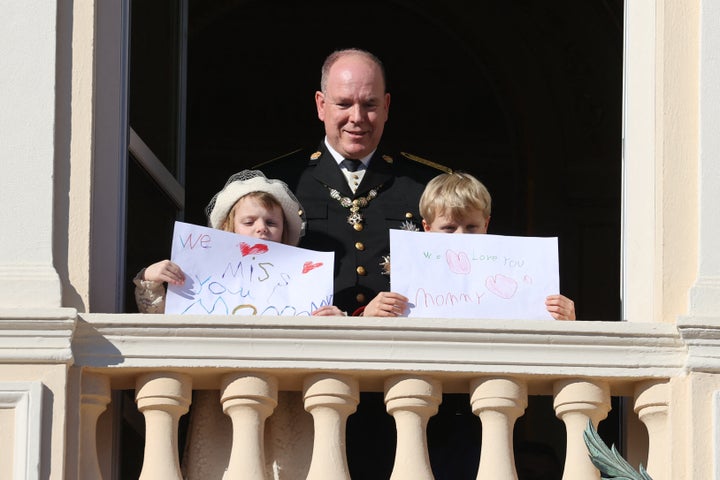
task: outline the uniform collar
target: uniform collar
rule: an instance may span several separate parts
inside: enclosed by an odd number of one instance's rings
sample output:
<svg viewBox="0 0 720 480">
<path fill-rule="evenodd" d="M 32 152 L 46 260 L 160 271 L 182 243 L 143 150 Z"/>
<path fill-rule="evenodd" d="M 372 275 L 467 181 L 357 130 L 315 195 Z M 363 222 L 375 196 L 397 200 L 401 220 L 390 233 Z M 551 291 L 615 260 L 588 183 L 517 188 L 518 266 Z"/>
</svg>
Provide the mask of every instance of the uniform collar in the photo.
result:
<svg viewBox="0 0 720 480">
<path fill-rule="evenodd" d="M 316 165 L 313 175 L 318 181 L 328 186 L 337 190 L 344 195 L 352 198 L 365 195 L 371 190 L 382 185 L 386 187 L 392 182 L 393 174 L 390 164 L 384 160 L 377 150 L 368 160 L 368 166 L 363 177 L 362 181 L 353 195 L 342 172 L 337 162 L 324 141 L 320 145 L 319 151 L 320 155 L 315 161 Z"/>
<path fill-rule="evenodd" d="M 329 143 L 326 136 L 323 142 L 325 146 L 327 151 L 335 160 L 338 165 L 346 158 L 341 154 L 334 149 Z M 373 155 L 375 154 L 376 150 L 375 150 L 363 158 L 357 159 L 367 168 Z"/>
</svg>

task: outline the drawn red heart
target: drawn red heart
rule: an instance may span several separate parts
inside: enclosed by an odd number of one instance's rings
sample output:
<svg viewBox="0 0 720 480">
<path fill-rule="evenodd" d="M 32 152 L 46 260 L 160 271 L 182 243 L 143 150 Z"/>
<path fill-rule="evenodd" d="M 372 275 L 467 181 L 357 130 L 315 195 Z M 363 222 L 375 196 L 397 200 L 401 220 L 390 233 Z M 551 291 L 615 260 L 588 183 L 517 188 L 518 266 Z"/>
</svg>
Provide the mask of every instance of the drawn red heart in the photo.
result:
<svg viewBox="0 0 720 480">
<path fill-rule="evenodd" d="M 466 253 L 464 252 L 457 253 L 449 249 L 446 253 L 446 260 L 451 272 L 459 274 L 469 274 L 471 270 L 471 266 L 470 261 Z"/>
<path fill-rule="evenodd" d="M 503 299 L 508 299 L 513 297 L 518 287 L 517 282 L 511 278 L 498 273 L 497 275 L 487 277 L 486 282 L 486 288 L 492 293 Z"/>
<path fill-rule="evenodd" d="M 313 263 L 309 261 L 308 261 L 303 264 L 302 273 L 304 274 L 316 268 L 323 266 L 322 262 Z"/>
<path fill-rule="evenodd" d="M 243 257 L 249 255 L 266 253 L 268 250 L 268 246 L 263 244 L 255 244 L 251 246 L 244 242 L 240 242 L 239 246 Z"/>
</svg>

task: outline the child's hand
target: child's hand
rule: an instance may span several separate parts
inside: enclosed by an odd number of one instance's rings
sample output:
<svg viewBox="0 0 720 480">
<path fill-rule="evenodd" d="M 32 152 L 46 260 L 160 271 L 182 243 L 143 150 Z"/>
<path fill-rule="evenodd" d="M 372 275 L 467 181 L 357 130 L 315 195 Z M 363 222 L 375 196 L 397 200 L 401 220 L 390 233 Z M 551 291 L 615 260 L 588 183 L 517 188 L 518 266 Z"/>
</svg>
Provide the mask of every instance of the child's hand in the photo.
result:
<svg viewBox="0 0 720 480">
<path fill-rule="evenodd" d="M 312 316 L 347 316 L 346 312 L 341 311 L 339 308 L 333 305 L 327 305 L 320 308 L 312 312 Z"/>
<path fill-rule="evenodd" d="M 547 310 L 555 320 L 576 320 L 575 310 L 573 301 L 566 297 L 558 294 L 559 295 L 551 295 L 547 297 L 545 302 Z"/>
<path fill-rule="evenodd" d="M 169 260 L 163 260 L 147 267 L 143 274 L 143 280 L 149 280 L 159 282 L 167 282 L 168 284 L 181 285 L 185 283 L 185 277 L 183 272 L 179 266 Z"/>
<path fill-rule="evenodd" d="M 388 317 L 393 317 L 402 316 L 406 311 L 408 307 L 408 298 L 400 294 L 393 292 L 381 292 L 365 307 L 363 315 L 365 316 Z"/>
</svg>

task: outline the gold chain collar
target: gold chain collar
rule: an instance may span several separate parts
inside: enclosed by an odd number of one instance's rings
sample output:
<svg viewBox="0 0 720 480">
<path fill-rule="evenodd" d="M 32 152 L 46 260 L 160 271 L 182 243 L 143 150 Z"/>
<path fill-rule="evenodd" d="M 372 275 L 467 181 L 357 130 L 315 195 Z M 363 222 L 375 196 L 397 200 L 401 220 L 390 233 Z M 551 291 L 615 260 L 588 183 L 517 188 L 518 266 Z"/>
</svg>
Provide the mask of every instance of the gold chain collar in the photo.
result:
<svg viewBox="0 0 720 480">
<path fill-rule="evenodd" d="M 363 228 L 362 222 L 364 218 L 360 210 L 368 205 L 370 201 L 374 199 L 382 185 L 379 186 L 370 190 L 366 196 L 353 199 L 346 196 L 342 196 L 337 190 L 328 186 L 331 198 L 332 198 L 338 201 L 342 207 L 349 208 L 350 212 L 349 216 L 347 218 L 347 223 L 353 226 L 354 230 L 361 231 Z"/>
</svg>

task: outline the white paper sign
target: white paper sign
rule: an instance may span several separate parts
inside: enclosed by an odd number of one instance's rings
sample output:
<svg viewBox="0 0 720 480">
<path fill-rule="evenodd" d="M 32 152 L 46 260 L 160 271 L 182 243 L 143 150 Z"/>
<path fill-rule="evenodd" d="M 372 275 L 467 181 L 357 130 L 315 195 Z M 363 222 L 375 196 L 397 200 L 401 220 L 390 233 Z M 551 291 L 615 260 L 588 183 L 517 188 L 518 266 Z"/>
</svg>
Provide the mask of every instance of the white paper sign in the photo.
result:
<svg viewBox="0 0 720 480">
<path fill-rule="evenodd" d="M 409 317 L 552 319 L 545 306 L 545 297 L 559 293 L 559 276 L 557 238 L 520 237 L 480 234 L 454 234 L 390 230 L 391 264 L 391 290 L 409 297 L 410 308 Z"/>
<path fill-rule="evenodd" d="M 200 226 L 175 221 L 171 259 L 185 272 L 186 280 L 183 286 L 168 286 L 165 313 L 184 314 L 280 315 L 291 316 L 309 315 L 319 307 L 332 304 L 334 252 L 319 252 Z"/>
</svg>

